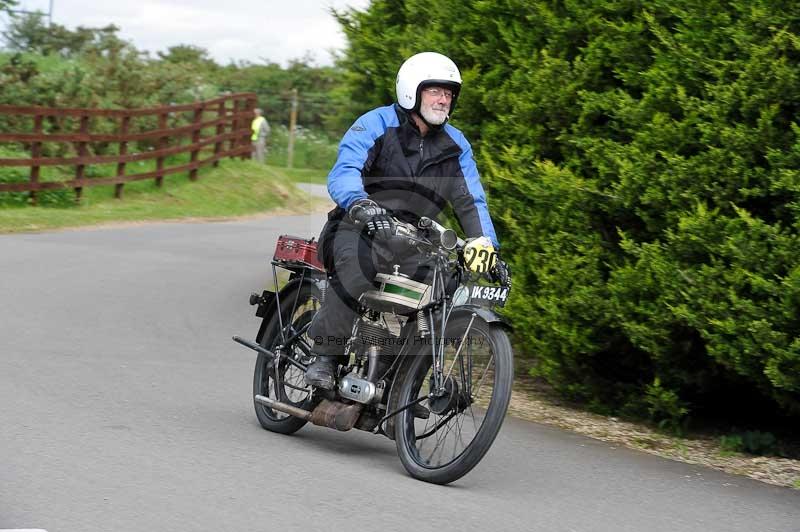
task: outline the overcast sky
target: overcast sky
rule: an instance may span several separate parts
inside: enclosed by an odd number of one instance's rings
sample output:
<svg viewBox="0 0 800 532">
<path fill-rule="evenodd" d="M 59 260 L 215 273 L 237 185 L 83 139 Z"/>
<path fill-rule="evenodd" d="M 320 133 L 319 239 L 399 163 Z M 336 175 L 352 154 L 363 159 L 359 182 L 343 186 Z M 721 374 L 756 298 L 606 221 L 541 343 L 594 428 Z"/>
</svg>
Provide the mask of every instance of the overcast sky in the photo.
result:
<svg viewBox="0 0 800 532">
<path fill-rule="evenodd" d="M 100 27 L 112 23 L 121 28 L 120 37 L 133 42 L 138 49 L 154 52 L 178 44 L 191 44 L 208 49 L 213 58 L 224 64 L 232 60 L 247 60 L 253 62 L 272 61 L 285 65 L 288 60 L 301 57 L 309 51 L 319 66 L 331 64 L 330 49 L 342 49 L 345 41 L 338 25 L 328 11 L 331 6 L 340 9 L 350 6 L 361 9 L 369 5 L 369 0 L 143 0 L 122 3 L 118 0 L 53 0 L 53 22 L 73 29 L 78 26 Z M 48 11 L 49 0 L 19 0 L 19 9 Z"/>
</svg>

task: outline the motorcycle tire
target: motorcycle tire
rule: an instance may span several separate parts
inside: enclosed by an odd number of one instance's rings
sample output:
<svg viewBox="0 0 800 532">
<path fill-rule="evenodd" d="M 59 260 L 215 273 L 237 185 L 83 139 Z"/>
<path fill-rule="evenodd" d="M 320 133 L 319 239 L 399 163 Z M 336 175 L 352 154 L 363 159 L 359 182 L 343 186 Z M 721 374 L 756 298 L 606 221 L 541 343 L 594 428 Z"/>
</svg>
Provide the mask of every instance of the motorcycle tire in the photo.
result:
<svg viewBox="0 0 800 532">
<path fill-rule="evenodd" d="M 283 385 L 276 390 L 275 367 L 272 357 L 264 354 L 259 354 L 254 368 L 253 395 L 262 395 L 307 410 L 313 407 L 310 391 L 305 385 L 303 372 L 285 361 L 281 362 L 278 367 Z M 298 330 L 311 321 L 319 306 L 322 297 L 319 290 L 313 283 L 305 283 L 281 295 L 281 316 L 284 327 L 287 327 L 290 321 L 294 330 Z M 254 401 L 255 413 L 260 424 L 264 429 L 281 434 L 292 434 L 304 426 L 307 421 L 269 408 Z M 273 313 L 266 328 L 260 346 L 272 350 L 281 343 L 278 315 Z M 290 346 L 289 350 L 299 359 L 305 355 L 299 348 Z"/>
<path fill-rule="evenodd" d="M 476 316 L 469 326 L 470 316 L 454 318 L 448 325 L 444 339 L 452 343 L 445 351 L 444 371 L 447 394 L 438 398 L 430 398 L 432 357 L 430 347 L 416 352 L 403 373 L 397 400 L 397 405 L 406 405 L 428 395 L 420 404 L 431 412 L 427 419 L 415 415 L 412 407 L 398 414 L 394 424 L 396 448 L 401 461 L 411 477 L 434 484 L 448 484 L 464 476 L 476 466 L 488 451 L 500 430 L 509 404 L 514 376 L 512 348 L 506 331 L 501 324 L 487 322 Z M 480 368 L 475 372 L 479 359 L 489 361 L 481 377 Z M 459 438 L 465 448 L 456 454 L 459 442 L 446 439 L 451 435 Z M 463 345 L 459 352 L 454 339 L 460 338 Z M 444 456 L 449 447 L 453 447 L 453 456 Z M 473 435 L 468 444 L 464 440 L 464 434 Z M 467 326 L 470 331 L 464 342 Z M 434 446 L 432 453 L 425 449 Z"/>
</svg>

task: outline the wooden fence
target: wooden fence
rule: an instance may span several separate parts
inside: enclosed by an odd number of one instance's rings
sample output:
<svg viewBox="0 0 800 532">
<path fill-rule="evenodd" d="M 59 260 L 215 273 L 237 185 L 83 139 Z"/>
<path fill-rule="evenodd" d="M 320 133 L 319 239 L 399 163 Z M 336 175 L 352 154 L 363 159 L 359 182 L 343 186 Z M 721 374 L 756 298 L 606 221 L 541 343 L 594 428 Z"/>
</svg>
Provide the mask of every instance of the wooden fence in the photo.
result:
<svg viewBox="0 0 800 532">
<path fill-rule="evenodd" d="M 150 108 L 111 110 L 28 107 L 0 105 L 2 124 L 19 124 L 25 132 L 8 132 L 0 130 L 0 143 L 21 143 L 24 150 L 30 152 L 30 158 L 0 158 L 0 173 L 3 167 L 30 167 L 29 179 L 25 182 L 0 182 L 0 192 L 29 192 L 32 203 L 36 204 L 36 192 L 44 190 L 73 188 L 79 202 L 84 187 L 100 185 L 115 185 L 115 197 L 120 198 L 126 182 L 155 178 L 156 185 L 161 187 L 164 175 L 188 171 L 190 180 L 196 180 L 198 168 L 212 163 L 215 167 L 223 157 L 248 157 L 251 151 L 250 126 L 256 102 L 255 93 L 237 93 L 211 100 L 182 105 L 172 105 Z M 74 179 L 41 180 L 41 169 L 48 166 L 59 166 L 63 174 L 64 167 L 74 167 Z M 116 163 L 115 175 L 98 177 L 87 176 L 87 166 Z M 155 160 L 155 170 L 139 173 L 127 173 L 127 163 Z M 188 163 L 165 166 L 166 157 L 189 153 Z M 43 156 L 44 145 L 49 149 L 54 145 L 59 152 L 71 151 L 73 156 Z M 144 123 L 134 129 L 133 121 Z M 109 155 L 97 154 L 110 151 L 117 151 Z M 204 135 L 204 131 L 213 131 L 213 135 Z M 100 133 L 93 126 L 104 129 Z"/>
</svg>

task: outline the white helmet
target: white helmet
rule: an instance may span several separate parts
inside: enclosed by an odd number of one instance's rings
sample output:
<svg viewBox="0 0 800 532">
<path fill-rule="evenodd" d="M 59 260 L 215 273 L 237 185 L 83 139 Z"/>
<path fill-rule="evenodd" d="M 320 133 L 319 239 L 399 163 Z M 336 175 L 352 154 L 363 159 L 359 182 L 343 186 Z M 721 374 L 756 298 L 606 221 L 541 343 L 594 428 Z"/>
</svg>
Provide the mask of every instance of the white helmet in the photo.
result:
<svg viewBox="0 0 800 532">
<path fill-rule="evenodd" d="M 396 80 L 396 89 L 397 103 L 404 109 L 408 111 L 419 111 L 420 99 L 420 90 L 429 85 L 438 85 L 450 88 L 453 92 L 453 97 L 450 107 L 450 114 L 454 108 L 462 81 L 460 73 L 455 63 L 444 55 L 434 52 L 421 52 L 407 59 L 399 69 Z"/>
</svg>

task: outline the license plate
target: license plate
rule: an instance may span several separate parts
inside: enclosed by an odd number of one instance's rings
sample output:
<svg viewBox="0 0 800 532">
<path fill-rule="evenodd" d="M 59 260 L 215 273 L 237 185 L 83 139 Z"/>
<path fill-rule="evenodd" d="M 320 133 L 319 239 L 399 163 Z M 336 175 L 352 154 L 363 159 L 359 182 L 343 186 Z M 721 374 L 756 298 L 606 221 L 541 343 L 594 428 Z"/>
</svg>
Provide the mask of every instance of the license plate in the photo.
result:
<svg viewBox="0 0 800 532">
<path fill-rule="evenodd" d="M 508 287 L 498 286 L 484 286 L 474 285 L 469 287 L 470 293 L 470 303 L 486 306 L 504 306 L 508 298 L 510 289 Z"/>
</svg>

